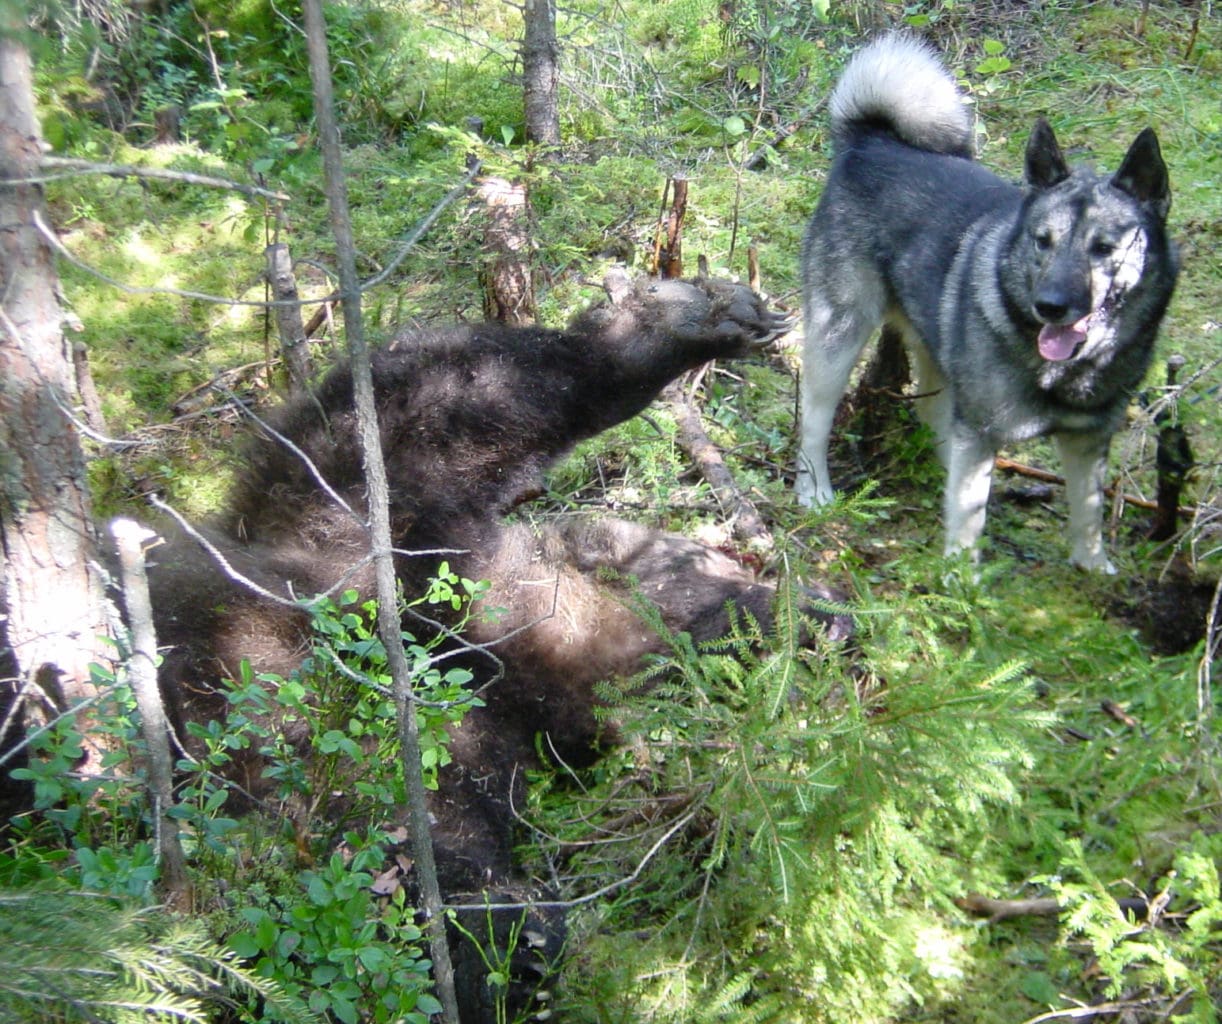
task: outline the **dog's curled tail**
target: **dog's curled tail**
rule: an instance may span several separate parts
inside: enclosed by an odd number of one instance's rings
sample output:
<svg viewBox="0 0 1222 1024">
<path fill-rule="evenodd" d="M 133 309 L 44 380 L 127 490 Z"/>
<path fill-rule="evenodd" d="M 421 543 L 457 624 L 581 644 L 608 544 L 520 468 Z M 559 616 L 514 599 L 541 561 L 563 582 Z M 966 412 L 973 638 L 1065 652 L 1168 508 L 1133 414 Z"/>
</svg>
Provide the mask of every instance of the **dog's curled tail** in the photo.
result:
<svg viewBox="0 0 1222 1024">
<path fill-rule="evenodd" d="M 905 33 L 891 33 L 872 42 L 853 57 L 838 82 L 829 101 L 832 136 L 837 150 L 848 147 L 860 131 L 884 126 L 909 145 L 929 151 L 971 158 L 974 154 L 974 121 L 960 94 L 955 81 L 933 49 L 918 38 Z"/>
</svg>

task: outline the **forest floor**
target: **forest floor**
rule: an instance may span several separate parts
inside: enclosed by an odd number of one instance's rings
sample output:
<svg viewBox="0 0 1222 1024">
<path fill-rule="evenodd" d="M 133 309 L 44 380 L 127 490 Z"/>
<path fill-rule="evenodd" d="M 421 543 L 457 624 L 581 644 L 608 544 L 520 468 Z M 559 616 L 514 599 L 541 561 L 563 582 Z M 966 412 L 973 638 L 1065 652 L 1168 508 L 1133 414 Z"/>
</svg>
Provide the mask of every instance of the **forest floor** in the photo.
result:
<svg viewBox="0 0 1222 1024">
<path fill-rule="evenodd" d="M 1222 554 L 1222 323 L 1222 31 L 1207 4 L 945 5 L 909 10 L 961 74 L 982 122 L 982 161 L 1015 180 L 1034 116 L 1049 116 L 1072 157 L 1113 167 L 1139 128 L 1155 124 L 1172 177 L 1171 233 L 1181 245 L 1184 269 L 1148 381 L 1113 449 L 1108 539 L 1119 574 L 1089 577 L 1067 567 L 1065 500 L 1050 445 L 1023 445 L 997 475 L 979 580 L 939 558 L 941 471 L 906 401 L 879 415 L 866 391 L 843 414 L 833 461 L 847 494 L 826 510 L 800 510 L 792 498 L 798 333 L 775 355 L 709 372 L 694 386 L 708 431 L 776 539 L 762 571 L 825 580 L 847 590 L 860 627 L 858 652 L 811 663 L 792 703 L 769 720 L 725 677 L 675 658 L 691 687 L 734 711 L 728 720 L 692 698 L 672 712 L 626 694 L 618 711 L 633 744 L 576 781 L 561 766 L 533 781 L 524 858 L 572 899 L 641 868 L 633 885 L 578 910 L 553 1018 L 577 1021 L 1029 1022 L 1059 1019 L 1216 1021 L 1222 994 L 1222 777 L 1217 606 Z M 624 25 L 574 13 L 563 20 L 566 145 L 546 155 L 518 145 L 509 29 L 408 3 L 406 52 L 450 55 L 426 65 L 418 120 L 381 109 L 403 83 L 348 82 L 354 128 L 346 161 L 363 274 L 384 268 L 408 232 L 460 179 L 471 147 L 492 171 L 528 184 L 540 320 L 555 326 L 598 297 L 602 269 L 618 260 L 648 271 L 667 178 L 690 180 L 684 251 L 722 273 L 745 273 L 748 246 L 758 252 L 763 291 L 796 312 L 798 241 L 826 174 L 825 91 L 864 32 L 852 19 L 898 19 L 891 5 L 846 4 L 832 26 L 801 19 L 733 31 L 679 3 L 635 6 Z M 268 401 L 276 389 L 274 325 L 257 307 L 199 302 L 186 291 L 262 301 L 263 246 L 277 237 L 292 246 L 304 295 L 326 294 L 331 256 L 313 141 L 270 76 L 214 107 L 192 107 L 193 135 L 171 145 L 78 124 L 80 109 L 44 81 L 44 104 L 59 154 L 245 178 L 251 169 L 294 198 L 279 208 L 234 194 L 129 178 L 78 178 L 48 186 L 53 223 L 78 260 L 149 294 L 121 292 L 75 264 L 61 264 L 64 293 L 87 346 L 108 430 L 130 445 L 94 451 L 90 475 L 101 514 L 136 508 L 154 491 L 194 517 L 215 510 L 227 486 L 240 419 L 219 391 Z M 663 407 L 582 445 L 550 478 L 548 496 L 517 513 L 527 519 L 614 511 L 728 547 L 733 541 L 721 510 L 675 440 L 672 413 Z M 481 317 L 479 221 L 466 200 L 453 204 L 367 304 L 373 331 Z M 1196 456 L 1173 538 L 1151 541 L 1158 429 L 1183 428 Z M 659 857 L 645 856 L 678 813 L 624 825 L 646 802 L 702 810 Z M 343 352 L 339 328 L 326 320 L 312 346 L 319 365 Z M 1143 408 L 1168 394 L 1166 363 L 1173 353 L 1186 360 L 1162 420 Z M 252 160 L 247 121 L 277 143 Z M 1157 909 L 1126 918 L 1116 898 L 1139 898 Z M 1053 910 L 994 903 L 1036 896 L 1059 901 Z M 778 149 L 769 144 L 784 123 L 798 128 Z M 482 139 L 463 127 L 472 114 L 484 119 Z"/>
</svg>

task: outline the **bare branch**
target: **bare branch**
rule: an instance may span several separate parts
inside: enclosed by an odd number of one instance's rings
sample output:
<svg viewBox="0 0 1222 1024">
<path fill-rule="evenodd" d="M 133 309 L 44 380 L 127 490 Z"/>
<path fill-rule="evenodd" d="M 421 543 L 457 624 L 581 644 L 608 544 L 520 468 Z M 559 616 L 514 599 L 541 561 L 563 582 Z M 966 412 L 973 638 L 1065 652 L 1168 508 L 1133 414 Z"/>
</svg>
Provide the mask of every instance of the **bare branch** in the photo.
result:
<svg viewBox="0 0 1222 1024">
<path fill-rule="evenodd" d="M 45 224 L 39 211 L 34 211 L 32 217 L 33 225 L 57 254 L 71 264 L 86 273 L 127 294 L 136 295 L 170 295 L 226 306 L 267 308 L 289 303 L 260 300 L 242 300 L 186 290 L 158 287 L 145 287 L 129 285 L 110 276 L 79 259 L 65 247 L 56 234 Z M 312 304 L 323 300 L 319 299 L 295 300 L 297 305 Z"/>
<path fill-rule="evenodd" d="M 132 286 L 113 278 L 81 260 L 65 247 L 58 237 L 43 220 L 36 210 L 33 215 L 34 226 L 49 244 L 63 259 L 84 272 L 127 294 L 138 295 L 169 295 L 227 306 L 269 308 L 334 303 L 343 296 L 337 291 L 323 297 L 291 300 L 244 300 L 173 288 Z M 434 224 L 447 207 L 463 194 L 481 167 L 480 161 L 473 161 L 463 179 L 448 192 L 405 239 L 396 255 L 384 269 L 357 287 L 357 294 L 362 294 L 384 282 L 401 264 L 420 239 Z"/>
<path fill-rule="evenodd" d="M 298 457 L 324 493 L 337 505 L 345 510 L 362 527 L 368 529 L 368 520 L 358 515 L 330 485 L 306 453 L 290 439 L 277 431 L 255 413 L 247 404 L 242 402 L 232 392 L 218 386 L 214 389 L 236 405 L 243 414 L 251 419 L 264 433 Z"/>
<path fill-rule="evenodd" d="M 173 518 L 188 535 L 207 551 L 228 577 L 263 598 L 284 607 L 296 609 L 302 608 L 302 602 L 290 597 L 282 597 L 264 588 L 235 569 L 218 548 L 205 536 L 187 521 L 178 511 L 155 495 L 150 495 L 148 499 L 151 505 Z"/>
<path fill-rule="evenodd" d="M 1119 1014 L 1125 1010 L 1151 1006 L 1150 1000 L 1125 1000 L 1127 1001 L 1108 1002 L 1095 1005 L 1084 1005 L 1061 1010 L 1056 1010 L 1040 1014 L 1027 1020 L 1022 1024 L 1042 1024 L 1047 1021 L 1069 1019 L 1078 1020 L 1103 1015 Z"/>
<path fill-rule="evenodd" d="M 158 168 L 116 164 L 101 164 L 81 159 L 49 156 L 44 156 L 39 163 L 43 168 L 62 169 L 64 173 L 49 174 L 17 181 L 8 181 L 3 184 L 40 184 L 87 175 L 102 175 L 114 177 L 134 177 L 178 182 L 191 185 L 233 191 L 252 197 L 266 198 L 280 202 L 290 202 L 292 197 L 284 193 L 197 173 Z"/>
</svg>

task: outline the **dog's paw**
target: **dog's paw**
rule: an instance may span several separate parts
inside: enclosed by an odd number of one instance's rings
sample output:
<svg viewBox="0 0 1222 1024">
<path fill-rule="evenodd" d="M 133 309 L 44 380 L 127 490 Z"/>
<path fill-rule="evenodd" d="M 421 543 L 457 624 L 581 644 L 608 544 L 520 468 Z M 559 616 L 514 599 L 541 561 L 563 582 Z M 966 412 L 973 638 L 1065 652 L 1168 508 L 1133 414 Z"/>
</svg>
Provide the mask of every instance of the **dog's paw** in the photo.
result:
<svg viewBox="0 0 1222 1024">
<path fill-rule="evenodd" d="M 1075 551 L 1070 558 L 1070 564 L 1079 569 L 1086 571 L 1097 572 L 1107 575 L 1117 575 L 1117 569 L 1104 552 L 1083 552 Z"/>
<path fill-rule="evenodd" d="M 799 470 L 795 484 L 795 494 L 799 505 L 808 508 L 815 508 L 831 504 L 835 497 L 834 492 L 830 488 L 821 488 L 817 485 L 813 474 L 804 470 Z"/>
</svg>

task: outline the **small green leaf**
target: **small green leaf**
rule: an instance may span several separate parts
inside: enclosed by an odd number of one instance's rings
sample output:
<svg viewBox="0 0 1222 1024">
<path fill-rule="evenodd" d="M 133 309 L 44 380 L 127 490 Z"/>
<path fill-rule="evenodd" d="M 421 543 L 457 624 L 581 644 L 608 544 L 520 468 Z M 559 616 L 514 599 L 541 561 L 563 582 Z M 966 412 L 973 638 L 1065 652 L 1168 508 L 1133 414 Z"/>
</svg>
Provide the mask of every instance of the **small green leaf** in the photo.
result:
<svg viewBox="0 0 1222 1024">
<path fill-rule="evenodd" d="M 1023 995 L 1037 1004 L 1051 1006 L 1059 1001 L 1059 994 L 1057 988 L 1050 977 L 1045 972 L 1033 972 L 1024 976 L 1019 984 L 1019 988 Z"/>
<path fill-rule="evenodd" d="M 743 134 L 746 130 L 746 124 L 743 118 L 737 115 L 733 115 L 723 120 L 722 127 L 726 134 L 732 137 L 736 137 Z"/>
<path fill-rule="evenodd" d="M 736 72 L 736 76 L 737 80 L 752 88 L 758 88 L 761 80 L 761 73 L 759 68 L 755 65 L 748 64 L 739 67 Z"/>
</svg>

